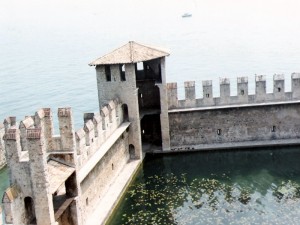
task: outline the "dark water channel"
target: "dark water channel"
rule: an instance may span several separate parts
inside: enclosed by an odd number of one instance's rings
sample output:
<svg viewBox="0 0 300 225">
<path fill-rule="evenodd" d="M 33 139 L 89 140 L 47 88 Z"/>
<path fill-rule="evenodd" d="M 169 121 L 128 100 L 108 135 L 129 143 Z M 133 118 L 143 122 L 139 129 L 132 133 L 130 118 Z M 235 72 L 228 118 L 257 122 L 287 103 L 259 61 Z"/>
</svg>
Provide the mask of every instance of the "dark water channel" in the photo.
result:
<svg viewBox="0 0 300 225">
<path fill-rule="evenodd" d="M 9 185 L 8 173 L 8 169 L 9 168 L 5 167 L 1 169 L 0 170 L 0 200 L 2 200 L 2 197 L 4 192 Z"/>
<path fill-rule="evenodd" d="M 200 224 L 300 224 L 300 147 L 286 147 L 284 148 L 246 149 L 239 151 L 223 151 L 194 153 L 170 155 L 147 155 L 142 166 L 112 218 L 108 224 L 187 224 L 191 225 Z"/>
</svg>

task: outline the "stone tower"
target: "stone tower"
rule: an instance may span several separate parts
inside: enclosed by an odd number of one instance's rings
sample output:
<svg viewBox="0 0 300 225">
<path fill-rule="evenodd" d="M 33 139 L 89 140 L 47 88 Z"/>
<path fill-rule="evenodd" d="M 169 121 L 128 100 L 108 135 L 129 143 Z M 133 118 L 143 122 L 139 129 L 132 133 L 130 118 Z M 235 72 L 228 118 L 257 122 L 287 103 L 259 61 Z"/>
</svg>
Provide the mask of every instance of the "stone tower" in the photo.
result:
<svg viewBox="0 0 300 225">
<path fill-rule="evenodd" d="M 4 122 L 5 130 L 4 138 L 7 162 L 9 170 L 10 186 L 5 192 L 2 199 L 2 204 L 5 216 L 4 220 L 6 224 L 30 224 L 53 225 L 65 224 L 72 225 L 78 224 L 77 207 L 79 203 L 77 199 L 78 193 L 76 166 L 76 157 L 74 133 L 71 108 L 60 108 L 58 111 L 60 135 L 54 136 L 52 114 L 50 108 L 45 108 L 39 110 L 34 116 L 28 116 L 17 125 L 15 117 L 6 118 Z"/>
<path fill-rule="evenodd" d="M 96 66 L 97 81 L 99 104 L 100 108 L 111 99 L 118 99 L 123 103 L 122 107 L 124 112 L 124 116 L 131 124 L 129 128 L 129 139 L 131 150 L 135 154 L 135 158 L 142 158 L 142 149 L 145 151 L 150 148 L 156 150 L 169 150 L 170 146 L 169 127 L 166 84 L 165 67 L 165 57 L 169 55 L 168 51 L 159 48 L 142 44 L 131 41 L 130 42 L 90 63 L 89 66 Z"/>
</svg>

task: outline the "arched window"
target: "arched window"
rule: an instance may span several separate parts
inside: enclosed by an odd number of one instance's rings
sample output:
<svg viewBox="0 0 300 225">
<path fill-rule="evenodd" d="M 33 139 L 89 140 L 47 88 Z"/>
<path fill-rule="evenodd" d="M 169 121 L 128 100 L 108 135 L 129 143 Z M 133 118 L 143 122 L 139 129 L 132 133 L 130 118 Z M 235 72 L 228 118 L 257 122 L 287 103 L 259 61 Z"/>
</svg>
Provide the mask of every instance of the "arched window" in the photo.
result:
<svg viewBox="0 0 300 225">
<path fill-rule="evenodd" d="M 24 199 L 25 213 L 25 217 L 26 223 L 30 224 L 34 219 L 35 217 L 35 212 L 33 199 L 30 197 L 25 197 Z"/>
<path fill-rule="evenodd" d="M 106 81 L 109 81 L 107 82 L 111 81 L 111 69 L 109 65 L 105 65 L 105 71 Z"/>
<path fill-rule="evenodd" d="M 135 159 L 135 149 L 134 145 L 130 144 L 129 147 L 129 153 L 130 159 Z"/>
<path fill-rule="evenodd" d="M 126 81 L 125 70 L 125 65 L 123 64 L 124 65 L 119 65 L 120 71 L 120 80 L 122 81 Z"/>
<path fill-rule="evenodd" d="M 122 105 L 123 116 L 123 120 L 124 122 L 128 122 L 129 120 L 128 110 L 128 106 L 125 104 Z"/>
</svg>

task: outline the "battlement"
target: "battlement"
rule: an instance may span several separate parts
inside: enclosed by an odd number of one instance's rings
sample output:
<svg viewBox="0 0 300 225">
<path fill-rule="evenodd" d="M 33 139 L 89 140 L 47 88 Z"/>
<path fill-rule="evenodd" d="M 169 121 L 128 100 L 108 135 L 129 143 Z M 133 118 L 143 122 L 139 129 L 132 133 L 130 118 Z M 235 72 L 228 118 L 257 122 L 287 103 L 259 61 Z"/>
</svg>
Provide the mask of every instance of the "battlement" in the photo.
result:
<svg viewBox="0 0 300 225">
<path fill-rule="evenodd" d="M 36 154 L 37 149 L 33 148 L 28 142 L 37 140 L 43 145 L 44 153 L 39 150 L 39 154 L 47 153 L 48 151 L 57 150 L 63 150 L 66 145 L 64 141 L 69 134 L 61 131 L 60 137 L 54 136 L 54 130 L 51 110 L 48 108 L 44 108 L 39 110 L 33 116 L 26 116 L 18 125 L 15 117 L 9 117 L 4 120 L 5 133 L 4 137 L 7 154 L 7 160 L 17 162 L 24 162 L 29 161 L 29 151 L 32 151 L 32 154 Z M 72 117 L 70 113 L 68 118 L 64 117 L 61 113 L 61 111 L 72 111 L 68 108 L 63 108 L 58 110 L 59 124 L 60 127 L 65 124 L 67 119 L 71 123 Z"/>
<path fill-rule="evenodd" d="M 237 96 L 231 96 L 230 89 L 230 80 L 227 78 L 220 78 L 219 82 L 220 84 L 220 97 L 213 97 L 213 86 L 211 80 L 202 81 L 203 97 L 196 99 L 196 90 L 194 81 L 188 81 L 184 82 L 185 94 L 185 100 L 178 100 L 177 83 L 167 83 L 168 99 L 168 105 L 169 109 L 176 109 L 187 108 L 202 107 L 215 106 L 228 105 L 251 104 L 267 102 L 277 102 L 299 100 L 300 98 L 300 73 L 293 73 L 291 76 L 291 92 L 285 92 L 285 80 L 283 74 L 275 74 L 273 77 L 273 93 L 266 93 L 266 76 L 262 75 L 256 75 L 255 80 L 255 95 L 248 95 L 248 77 L 237 77 Z"/>
<path fill-rule="evenodd" d="M 17 124 L 15 117 L 6 118 L 2 127 L 4 138 L 5 147 L 10 176 L 10 183 L 15 185 L 21 187 L 18 198 L 23 202 L 29 196 L 37 202 L 41 199 L 45 199 L 50 193 L 51 198 L 49 199 L 47 213 L 41 215 L 49 215 L 56 220 L 57 213 L 52 204 L 59 204 L 62 198 L 56 198 L 56 193 L 65 194 L 67 196 L 79 197 L 75 204 L 82 205 L 82 214 L 94 208 L 86 204 L 86 199 L 90 199 L 90 205 L 98 202 L 99 197 L 105 193 L 114 179 L 127 163 L 130 157 L 128 139 L 128 132 L 129 122 L 123 123 L 123 113 L 122 104 L 117 98 L 102 106 L 98 113 L 84 113 L 84 126 L 75 132 L 74 128 L 72 111 L 71 108 L 59 108 L 57 112 L 59 131 L 59 135 L 54 135 L 53 119 L 51 108 L 45 108 L 38 110 L 33 116 L 27 116 Z M 19 206 L 24 205 L 16 200 L 6 204 L 7 213 L 10 214 L 11 208 L 11 204 Z M 95 170 L 98 181 L 94 183 L 94 178 Z M 16 214 L 23 211 L 18 211 L 13 212 Z M 49 214 L 48 212 L 54 212 L 54 215 Z M 21 206 L 19 210 L 24 210 Z M 88 213 L 83 216 L 87 217 Z"/>
<path fill-rule="evenodd" d="M 32 116 L 26 116 L 18 125 L 15 117 L 9 117 L 4 120 L 3 127 L 3 137 L 6 146 L 8 159 L 17 162 L 21 162 L 28 161 L 30 157 L 29 151 L 32 151 L 32 154 L 36 154 L 36 149 L 32 148 L 29 142 L 34 141 L 39 141 L 43 146 L 44 152 L 39 152 L 39 154 L 51 155 L 68 154 L 76 153 L 79 160 L 79 167 L 81 167 L 84 163 L 107 139 L 118 127 L 123 122 L 123 116 L 121 104 L 117 98 L 102 107 L 99 113 L 84 113 L 84 126 L 76 132 L 74 130 L 73 118 L 71 108 L 59 108 L 57 112 L 59 131 L 59 135 L 54 135 L 54 130 L 52 112 L 50 108 L 44 108 L 39 110 Z"/>
</svg>

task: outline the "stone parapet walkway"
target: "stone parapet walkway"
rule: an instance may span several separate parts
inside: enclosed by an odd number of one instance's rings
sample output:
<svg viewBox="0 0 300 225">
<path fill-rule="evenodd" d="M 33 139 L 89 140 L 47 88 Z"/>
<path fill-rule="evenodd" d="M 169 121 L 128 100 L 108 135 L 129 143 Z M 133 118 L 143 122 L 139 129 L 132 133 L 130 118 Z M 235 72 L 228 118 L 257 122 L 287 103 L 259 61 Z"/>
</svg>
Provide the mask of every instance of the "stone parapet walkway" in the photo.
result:
<svg viewBox="0 0 300 225">
<path fill-rule="evenodd" d="M 97 207 L 89 218 L 86 224 L 87 225 L 100 225 L 105 224 L 113 210 L 116 206 L 121 198 L 127 187 L 130 183 L 141 163 L 141 160 L 133 160 L 135 161 L 131 161 L 125 165 L 123 169 L 109 188 L 108 192 L 100 199 L 97 205 Z"/>
</svg>

